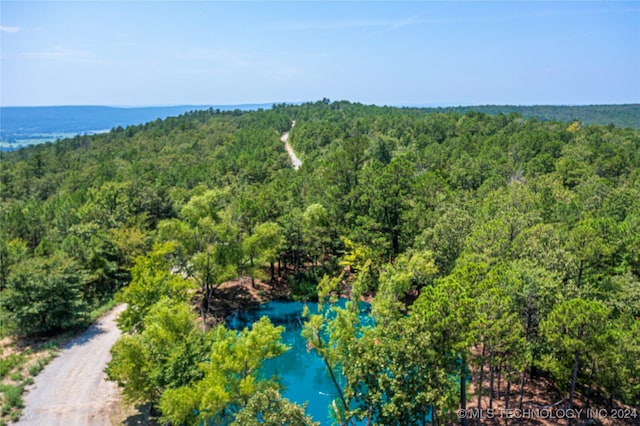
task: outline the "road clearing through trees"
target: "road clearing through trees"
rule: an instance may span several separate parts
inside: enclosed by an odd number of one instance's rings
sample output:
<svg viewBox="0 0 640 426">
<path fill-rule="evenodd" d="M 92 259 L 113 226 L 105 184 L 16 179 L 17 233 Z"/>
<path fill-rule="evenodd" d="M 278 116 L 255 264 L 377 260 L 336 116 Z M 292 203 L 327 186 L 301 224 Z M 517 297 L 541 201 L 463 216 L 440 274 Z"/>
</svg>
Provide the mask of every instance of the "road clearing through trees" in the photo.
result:
<svg viewBox="0 0 640 426">
<path fill-rule="evenodd" d="M 110 415 L 111 409 L 119 403 L 119 394 L 116 383 L 107 381 L 104 370 L 111 357 L 110 350 L 121 334 L 116 325 L 117 316 L 124 310 L 126 305 L 122 304 L 117 306 L 91 326 L 81 335 L 65 345 L 59 355 L 35 378 L 35 383 L 28 388 L 28 394 L 24 397 L 25 409 L 18 425 L 60 425 L 71 426 L 90 425 L 94 426 L 111 425 Z"/>
<path fill-rule="evenodd" d="M 288 142 L 289 132 L 285 132 L 281 137 L 281 141 L 285 144 L 285 148 L 291 160 L 294 169 L 297 171 L 302 164 L 302 161 L 298 158 L 290 144 Z M 296 122 L 292 120 L 292 124 L 291 129 L 295 126 Z"/>
</svg>

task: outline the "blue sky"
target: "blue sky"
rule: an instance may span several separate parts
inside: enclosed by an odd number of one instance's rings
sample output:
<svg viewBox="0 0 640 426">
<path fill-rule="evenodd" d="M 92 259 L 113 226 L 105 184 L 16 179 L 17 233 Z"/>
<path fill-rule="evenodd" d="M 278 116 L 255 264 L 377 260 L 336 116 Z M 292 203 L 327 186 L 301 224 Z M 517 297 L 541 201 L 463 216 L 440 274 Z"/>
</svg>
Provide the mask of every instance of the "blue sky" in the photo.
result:
<svg viewBox="0 0 640 426">
<path fill-rule="evenodd" d="M 193 105 L 312 101 L 324 98 L 385 105 L 571 104 L 640 103 L 640 2 L 396 2 L 271 2 L 71 1 L 0 1 L 1 105 Z"/>
</svg>

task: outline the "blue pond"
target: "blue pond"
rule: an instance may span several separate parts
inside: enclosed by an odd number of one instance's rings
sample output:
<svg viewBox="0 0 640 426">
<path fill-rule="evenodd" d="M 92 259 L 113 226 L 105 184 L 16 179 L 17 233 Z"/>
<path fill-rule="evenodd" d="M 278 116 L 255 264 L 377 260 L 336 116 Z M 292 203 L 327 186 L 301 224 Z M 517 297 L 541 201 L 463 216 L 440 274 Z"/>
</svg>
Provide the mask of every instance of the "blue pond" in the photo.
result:
<svg viewBox="0 0 640 426">
<path fill-rule="evenodd" d="M 228 326 L 235 329 L 240 329 L 249 326 L 263 316 L 268 316 L 274 325 L 282 325 L 286 329 L 282 336 L 283 343 L 292 348 L 279 357 L 266 361 L 262 372 L 266 378 L 278 375 L 284 388 L 283 396 L 296 403 L 303 403 L 308 402 L 307 413 L 311 415 L 315 421 L 319 421 L 322 426 L 333 424 L 328 410 L 332 400 L 337 396 L 336 391 L 329 377 L 324 364 L 316 353 L 307 351 L 305 339 L 300 335 L 303 322 L 302 313 L 305 304 L 298 302 L 284 302 L 275 301 L 262 305 L 259 309 L 246 312 L 240 312 L 227 320 Z M 318 304 L 307 302 L 310 313 L 318 313 Z"/>
</svg>

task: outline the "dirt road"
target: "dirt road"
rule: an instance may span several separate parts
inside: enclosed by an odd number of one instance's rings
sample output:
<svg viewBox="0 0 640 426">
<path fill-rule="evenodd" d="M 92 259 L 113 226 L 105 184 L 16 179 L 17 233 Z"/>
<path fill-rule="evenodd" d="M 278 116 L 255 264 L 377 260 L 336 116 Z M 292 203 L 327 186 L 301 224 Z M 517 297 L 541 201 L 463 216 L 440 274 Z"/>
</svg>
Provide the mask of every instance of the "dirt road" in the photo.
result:
<svg viewBox="0 0 640 426">
<path fill-rule="evenodd" d="M 281 137 L 281 141 L 285 144 L 285 148 L 291 160 L 294 169 L 297 171 L 302 164 L 302 162 L 297 156 L 288 142 L 289 134 L 289 132 L 285 132 Z M 294 120 L 292 123 L 292 129 L 295 125 L 295 121 Z"/>
<path fill-rule="evenodd" d="M 126 305 L 119 305 L 94 324 L 83 334 L 66 345 L 57 358 L 52 361 L 35 379 L 34 385 L 30 386 L 28 394 L 24 397 L 25 409 L 18 424 L 39 426 L 48 425 L 82 426 L 87 425 L 95 426 L 110 425 L 110 409 L 118 402 L 118 391 L 115 383 L 106 381 L 104 370 L 111 356 L 110 349 L 119 337 L 120 332 L 115 323 L 117 317 L 124 309 Z"/>
</svg>

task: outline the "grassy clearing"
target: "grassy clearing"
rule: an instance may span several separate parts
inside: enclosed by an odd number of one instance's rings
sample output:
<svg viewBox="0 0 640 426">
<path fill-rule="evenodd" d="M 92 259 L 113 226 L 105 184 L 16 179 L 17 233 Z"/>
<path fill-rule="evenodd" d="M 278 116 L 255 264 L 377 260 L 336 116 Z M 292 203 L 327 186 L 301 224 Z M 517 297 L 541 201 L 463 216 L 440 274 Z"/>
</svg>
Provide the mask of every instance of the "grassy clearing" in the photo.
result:
<svg viewBox="0 0 640 426">
<path fill-rule="evenodd" d="M 8 374 L 14 370 L 23 363 L 25 359 L 25 355 L 23 354 L 12 353 L 5 358 L 0 359 L 0 380 L 3 380 Z"/>
<path fill-rule="evenodd" d="M 51 359 L 55 357 L 59 346 L 55 342 L 35 343 L 27 345 L 12 338 L 6 337 L 1 342 L 2 355 L 0 359 L 0 426 L 9 422 L 15 422 L 19 419 L 24 406 L 22 397 L 25 387 L 33 383 L 33 376 L 37 375 Z"/>
</svg>

